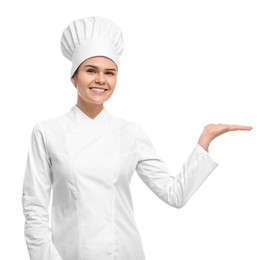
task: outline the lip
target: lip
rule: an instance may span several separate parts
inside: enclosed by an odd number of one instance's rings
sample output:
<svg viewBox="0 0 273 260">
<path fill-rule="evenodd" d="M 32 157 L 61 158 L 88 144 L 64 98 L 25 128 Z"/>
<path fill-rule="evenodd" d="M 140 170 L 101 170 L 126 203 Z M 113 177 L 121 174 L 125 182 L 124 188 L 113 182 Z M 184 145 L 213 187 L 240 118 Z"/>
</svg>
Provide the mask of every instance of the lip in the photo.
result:
<svg viewBox="0 0 273 260">
<path fill-rule="evenodd" d="M 107 91 L 109 89 L 97 87 L 89 87 L 90 90 L 92 90 L 92 88 L 103 89 Z"/>
<path fill-rule="evenodd" d="M 92 93 L 98 95 L 103 95 L 107 90 L 108 92 L 108 90 L 104 88 L 91 87 L 88 89 L 90 89 Z M 101 89 L 105 90 L 103 91 L 99 91 L 92 88 Z"/>
</svg>

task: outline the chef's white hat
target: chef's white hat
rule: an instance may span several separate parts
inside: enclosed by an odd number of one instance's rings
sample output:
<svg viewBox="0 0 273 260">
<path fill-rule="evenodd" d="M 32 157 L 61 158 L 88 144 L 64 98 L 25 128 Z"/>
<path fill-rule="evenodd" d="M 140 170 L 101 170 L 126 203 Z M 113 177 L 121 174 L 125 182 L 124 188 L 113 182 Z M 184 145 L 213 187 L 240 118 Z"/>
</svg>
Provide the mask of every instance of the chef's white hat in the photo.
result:
<svg viewBox="0 0 273 260">
<path fill-rule="evenodd" d="M 123 52 L 124 44 L 123 39 L 122 32 L 118 26 L 111 20 L 102 17 L 96 16 L 92 16 L 79 19 L 74 21 L 67 26 L 63 32 L 61 39 L 61 49 L 64 56 L 72 62 L 72 67 L 70 76 L 72 77 L 74 73 L 80 64 L 87 59 L 91 57 L 98 56 L 105 56 L 109 58 L 115 62 L 118 67 L 118 59 Z"/>
</svg>

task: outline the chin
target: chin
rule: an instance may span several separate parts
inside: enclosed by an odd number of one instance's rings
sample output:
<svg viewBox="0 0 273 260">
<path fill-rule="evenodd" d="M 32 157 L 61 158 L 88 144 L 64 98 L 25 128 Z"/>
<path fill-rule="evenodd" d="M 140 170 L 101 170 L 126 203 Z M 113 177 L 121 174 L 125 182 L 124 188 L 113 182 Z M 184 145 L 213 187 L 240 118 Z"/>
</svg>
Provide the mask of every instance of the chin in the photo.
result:
<svg viewBox="0 0 273 260">
<path fill-rule="evenodd" d="M 104 100 L 87 100 L 87 103 L 98 105 L 100 105 L 104 103 L 106 101 Z"/>
</svg>

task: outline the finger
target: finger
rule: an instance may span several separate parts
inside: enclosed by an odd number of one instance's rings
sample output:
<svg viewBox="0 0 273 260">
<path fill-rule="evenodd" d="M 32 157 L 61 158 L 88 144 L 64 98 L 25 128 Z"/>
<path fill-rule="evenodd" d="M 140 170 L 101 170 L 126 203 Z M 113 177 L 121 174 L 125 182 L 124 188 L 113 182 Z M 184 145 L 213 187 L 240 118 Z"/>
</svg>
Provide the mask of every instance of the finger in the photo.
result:
<svg viewBox="0 0 273 260">
<path fill-rule="evenodd" d="M 252 130 L 252 126 L 238 125 L 229 125 L 229 127 L 230 131 L 234 131 L 239 130 L 248 131 Z"/>
</svg>

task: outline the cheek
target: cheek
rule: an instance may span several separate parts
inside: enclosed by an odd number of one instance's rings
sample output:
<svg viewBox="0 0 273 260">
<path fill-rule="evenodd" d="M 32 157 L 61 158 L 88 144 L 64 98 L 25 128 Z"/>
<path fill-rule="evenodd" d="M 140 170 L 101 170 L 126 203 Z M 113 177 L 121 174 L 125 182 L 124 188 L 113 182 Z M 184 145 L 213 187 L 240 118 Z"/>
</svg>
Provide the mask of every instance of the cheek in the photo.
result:
<svg viewBox="0 0 273 260">
<path fill-rule="evenodd" d="M 76 78 L 75 77 L 75 82 L 77 86 L 82 88 L 87 87 L 90 83 L 91 82 L 94 80 L 94 77 L 85 73 L 79 72 L 78 73 L 78 74 Z"/>
<path fill-rule="evenodd" d="M 116 85 L 117 81 L 117 79 L 115 78 L 111 78 L 113 79 L 110 79 L 108 83 L 111 87 L 112 88 L 114 89 Z"/>
<path fill-rule="evenodd" d="M 76 82 L 76 88 L 78 93 L 82 95 L 86 95 L 88 92 L 89 91 L 88 86 L 88 82 L 87 82 L 82 79 L 79 80 L 79 78 Z"/>
<path fill-rule="evenodd" d="M 81 81 L 77 81 L 76 84 L 77 91 L 82 93 L 85 88 L 86 88 L 82 82 Z"/>
</svg>

